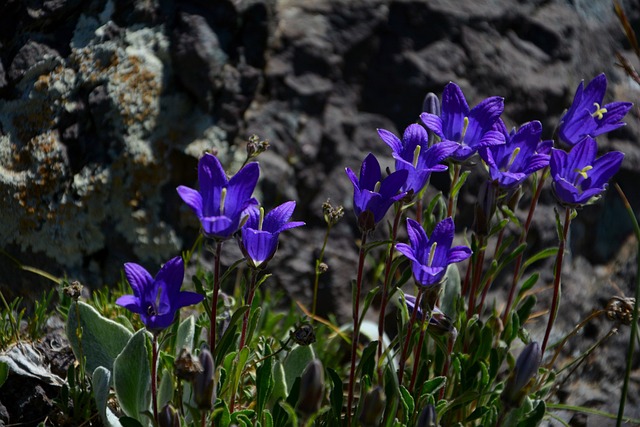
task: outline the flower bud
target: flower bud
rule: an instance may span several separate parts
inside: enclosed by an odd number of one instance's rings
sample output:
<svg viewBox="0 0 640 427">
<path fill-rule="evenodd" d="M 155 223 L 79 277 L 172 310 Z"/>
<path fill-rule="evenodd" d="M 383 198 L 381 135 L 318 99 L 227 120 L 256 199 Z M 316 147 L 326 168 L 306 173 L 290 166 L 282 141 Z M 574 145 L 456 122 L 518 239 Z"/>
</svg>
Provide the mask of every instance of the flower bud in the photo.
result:
<svg viewBox="0 0 640 427">
<path fill-rule="evenodd" d="M 215 370 L 214 362 L 211 353 L 207 348 L 203 348 L 200 353 L 199 360 L 202 367 L 202 370 L 196 374 L 192 384 L 194 393 L 194 399 L 199 409 L 204 410 L 210 410 L 213 408 L 216 397 Z"/>
<path fill-rule="evenodd" d="M 423 103 L 422 111 L 428 113 L 433 114 L 437 116 L 441 116 L 441 104 L 439 98 L 434 93 L 430 92 L 425 96 Z M 436 143 L 436 136 L 434 132 L 428 129 L 429 140 L 428 141 L 429 148 Z"/>
<path fill-rule="evenodd" d="M 162 409 L 158 415 L 158 427 L 180 427 L 180 418 L 176 409 L 170 404 L 166 404 Z"/>
<path fill-rule="evenodd" d="M 435 407 L 433 404 L 429 404 L 421 412 L 416 424 L 416 427 L 438 427 L 437 420 L 437 416 Z"/>
<path fill-rule="evenodd" d="M 520 405 L 523 399 L 526 395 L 530 386 L 531 381 L 537 373 L 542 357 L 540 346 L 536 341 L 531 341 L 523 350 L 516 362 L 514 369 L 511 373 L 508 378 L 501 396 L 506 405 L 516 406 Z"/>
<path fill-rule="evenodd" d="M 290 337 L 299 345 L 303 346 L 307 346 L 315 342 L 316 338 L 314 329 L 312 325 L 307 323 L 304 323 L 296 327 L 294 331 L 290 332 Z"/>
<path fill-rule="evenodd" d="M 386 397 L 382 387 L 377 386 L 366 394 L 359 419 L 363 427 L 376 427 L 380 425 L 386 404 Z"/>
<path fill-rule="evenodd" d="M 311 415 L 319 410 L 323 400 L 325 388 L 324 375 L 324 369 L 322 364 L 319 359 L 313 359 L 304 370 L 301 377 L 299 397 L 297 405 L 297 409 L 302 413 L 306 415 Z"/>
<path fill-rule="evenodd" d="M 478 234 L 483 236 L 487 236 L 491 227 L 491 221 L 494 215 L 496 208 L 496 188 L 488 181 L 483 185 L 481 187 L 475 207 L 475 229 Z"/>
</svg>

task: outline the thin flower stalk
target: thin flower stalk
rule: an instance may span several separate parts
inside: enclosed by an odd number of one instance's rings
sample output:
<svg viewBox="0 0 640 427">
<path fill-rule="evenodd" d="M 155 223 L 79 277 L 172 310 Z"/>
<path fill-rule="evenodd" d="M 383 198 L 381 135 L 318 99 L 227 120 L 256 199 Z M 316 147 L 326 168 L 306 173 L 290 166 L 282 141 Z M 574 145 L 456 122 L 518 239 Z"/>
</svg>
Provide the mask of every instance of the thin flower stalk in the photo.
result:
<svg viewBox="0 0 640 427">
<path fill-rule="evenodd" d="M 402 385 L 404 370 L 409 349 L 409 345 L 413 331 L 413 326 L 416 320 L 418 314 L 420 310 L 418 309 L 421 305 L 423 296 L 425 289 L 424 287 L 418 287 L 418 292 L 415 298 L 414 308 L 412 311 L 411 317 L 407 326 L 407 331 L 402 349 L 399 363 L 398 378 L 398 383 Z"/>
<path fill-rule="evenodd" d="M 414 360 L 411 379 L 410 384 L 408 389 L 409 393 L 413 393 L 416 380 L 419 368 L 426 332 L 427 327 L 431 320 L 432 311 L 430 311 L 429 315 L 422 315 L 420 326 L 420 333 L 419 340 L 417 345 L 414 349 Z M 418 312 L 418 309 L 414 310 Z"/>
<path fill-rule="evenodd" d="M 473 262 L 472 273 L 471 287 L 469 295 L 469 301 L 468 305 L 467 318 L 470 319 L 475 311 L 475 305 L 479 283 L 481 279 L 484 261 L 484 256 L 486 251 L 485 236 L 481 235 L 478 235 L 478 252 L 474 263 Z"/>
<path fill-rule="evenodd" d="M 383 340 L 385 324 L 385 317 L 390 291 L 390 284 L 392 264 L 399 223 L 402 216 L 402 209 L 403 203 L 401 199 L 398 203 L 392 229 L 390 245 L 385 265 L 384 281 L 382 285 L 382 290 L 380 307 L 378 325 L 378 346 L 377 350 L 378 370 L 378 374 L 379 384 L 382 385 L 383 378 L 382 369 L 382 359 L 384 340 Z"/>
<path fill-rule="evenodd" d="M 493 282 L 494 275 L 489 275 L 485 281 L 483 288 L 482 286 L 481 300 L 476 309 L 476 313 L 481 314 L 483 309 L 486 297 L 491 286 Z M 494 253 L 498 253 L 499 249 L 502 244 L 506 227 L 501 229 L 498 235 L 496 242 Z"/>
<path fill-rule="evenodd" d="M 633 312 L 627 357 L 626 362 L 625 375 L 621 393 L 619 408 L 616 423 L 616 427 L 621 427 L 624 415 L 624 410 L 627 397 L 630 377 L 633 364 L 633 357 L 635 349 L 635 342 L 638 330 L 640 291 L 640 275 L 636 274 L 635 299 L 633 307 Z M 622 199 L 633 225 L 634 233 L 638 244 L 637 261 L 638 271 L 640 271 L 640 226 L 633 210 L 627 198 L 619 186 L 615 184 L 616 188 Z"/>
<path fill-rule="evenodd" d="M 551 330 L 556 318 L 560 294 L 561 279 L 563 258 L 569 229 L 571 220 L 571 213 L 572 209 L 569 207 L 565 207 L 565 214 L 563 230 L 559 245 L 555 267 L 554 278 L 553 295 L 549 318 L 543 341 L 541 348 L 541 354 L 544 354 L 549 338 Z"/>
<path fill-rule="evenodd" d="M 324 237 L 323 243 L 318 257 L 315 264 L 315 270 L 313 290 L 312 309 L 311 308 L 312 317 L 315 317 L 317 306 L 317 298 L 318 292 L 319 280 L 321 273 L 320 267 L 323 261 L 325 251 L 328 241 L 329 234 L 333 224 L 329 223 L 327 227 Z"/>
<path fill-rule="evenodd" d="M 453 175 L 451 181 L 449 194 L 448 198 L 447 209 L 447 217 L 455 218 L 455 212 L 456 198 L 454 194 L 453 190 L 460 176 L 461 169 L 461 165 L 458 163 L 453 163 Z"/>
<path fill-rule="evenodd" d="M 158 415 L 158 409 L 157 386 L 157 375 L 158 353 L 158 333 L 152 333 L 152 352 L 151 375 L 151 381 L 152 403 L 152 408 L 153 418 L 155 422 L 155 425 L 158 425 L 159 420 Z"/>
<path fill-rule="evenodd" d="M 214 354 L 216 345 L 217 333 L 217 309 L 220 286 L 220 271 L 222 247 L 223 241 L 220 240 L 216 242 L 214 257 L 214 282 L 210 318 L 210 329 L 209 344 L 212 354 Z"/>
<path fill-rule="evenodd" d="M 359 317 L 360 295 L 361 295 L 364 267 L 366 255 L 366 244 L 368 231 L 363 230 L 360 244 L 358 268 L 357 273 L 353 305 L 353 330 L 351 352 L 351 358 L 349 378 L 348 388 L 347 409 L 347 425 L 351 426 L 351 413 L 353 402 L 357 353 L 359 342 L 359 331 L 360 333 Z"/>
<path fill-rule="evenodd" d="M 239 349 L 242 349 L 245 345 L 246 341 L 246 337 L 247 327 L 250 315 L 251 308 L 256 288 L 258 272 L 257 270 L 252 270 L 251 273 L 250 283 L 247 290 L 247 294 L 245 303 L 250 308 L 244 312 L 243 321 L 241 335 L 240 340 Z"/>
<path fill-rule="evenodd" d="M 532 222 L 534 213 L 541 194 L 544 182 L 548 172 L 548 166 L 540 174 L 535 192 L 530 204 L 529 212 L 519 239 L 519 245 L 525 243 L 527 239 L 529 229 Z M 507 302 L 502 317 L 503 324 L 506 324 L 511 308 L 515 294 L 515 290 L 520 279 L 521 275 L 521 270 L 524 252 L 521 252 L 516 258 L 514 262 L 514 269 L 511 286 L 507 299 Z"/>
</svg>

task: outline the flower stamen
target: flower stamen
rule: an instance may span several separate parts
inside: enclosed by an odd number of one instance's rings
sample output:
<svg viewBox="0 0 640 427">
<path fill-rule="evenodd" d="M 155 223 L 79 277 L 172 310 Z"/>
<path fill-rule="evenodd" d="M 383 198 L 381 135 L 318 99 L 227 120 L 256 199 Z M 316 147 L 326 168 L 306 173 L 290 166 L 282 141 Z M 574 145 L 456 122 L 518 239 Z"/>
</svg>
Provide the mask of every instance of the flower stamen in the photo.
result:
<svg viewBox="0 0 640 427">
<path fill-rule="evenodd" d="M 429 253 L 428 264 L 426 265 L 430 268 L 434 259 L 437 245 L 437 242 L 434 242 L 431 246 Z"/>
<path fill-rule="evenodd" d="M 220 204 L 220 215 L 224 215 L 225 201 L 227 194 L 227 188 L 225 187 L 221 189 Z"/>
<path fill-rule="evenodd" d="M 511 167 L 520 151 L 521 151 L 521 149 L 520 147 L 516 147 L 513 152 L 507 165 L 507 171 Z"/>
<path fill-rule="evenodd" d="M 594 168 L 592 167 L 594 166 L 588 165 L 580 169 L 576 169 L 573 171 L 582 176 L 584 180 L 588 178 L 587 172 Z"/>
<path fill-rule="evenodd" d="M 417 145 L 414 151 L 413 158 L 413 167 L 416 168 L 421 150 L 421 145 Z"/>
<path fill-rule="evenodd" d="M 603 115 L 609 111 L 606 108 L 602 107 L 600 107 L 599 103 L 595 102 L 593 103 L 596 108 L 596 110 L 593 114 L 592 112 L 592 117 L 594 117 L 598 119 L 598 120 L 602 120 L 603 119 Z"/>
<path fill-rule="evenodd" d="M 461 135 L 460 142 L 464 141 L 465 136 L 469 125 L 469 119 L 468 117 L 464 117 L 463 122 L 463 127 Z"/>
<path fill-rule="evenodd" d="M 261 231 L 262 231 L 263 224 L 264 218 L 264 208 L 260 206 L 259 211 L 259 212 L 258 230 Z"/>
</svg>

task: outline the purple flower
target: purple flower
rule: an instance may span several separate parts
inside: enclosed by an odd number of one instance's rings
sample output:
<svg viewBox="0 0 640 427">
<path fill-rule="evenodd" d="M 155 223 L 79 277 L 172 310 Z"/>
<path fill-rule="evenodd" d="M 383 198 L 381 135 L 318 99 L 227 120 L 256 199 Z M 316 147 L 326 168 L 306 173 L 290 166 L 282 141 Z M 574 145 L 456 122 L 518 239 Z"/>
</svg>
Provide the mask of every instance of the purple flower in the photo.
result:
<svg viewBox="0 0 640 427">
<path fill-rule="evenodd" d="M 295 201 L 289 201 L 273 209 L 265 217 L 263 208 L 257 209 L 251 209 L 249 212 L 249 218 L 242 228 L 242 235 L 240 243 L 240 247 L 247 261 L 252 268 L 257 269 L 264 268 L 268 262 L 275 254 L 278 244 L 279 234 L 283 231 L 304 225 L 304 222 L 289 222 L 296 205 Z"/>
<path fill-rule="evenodd" d="M 407 170 L 408 176 L 405 184 L 401 187 L 402 191 L 413 190 L 414 194 L 418 193 L 424 188 L 431 173 L 446 171 L 448 166 L 439 164 L 458 149 L 458 144 L 453 142 L 443 142 L 429 147 L 427 131 L 421 126 L 417 124 L 413 124 L 407 127 L 401 140 L 392 133 L 383 129 L 378 129 L 378 133 L 381 138 L 393 151 L 395 161 L 396 170 Z"/>
<path fill-rule="evenodd" d="M 434 307 L 430 314 L 427 313 L 430 331 L 431 330 L 440 334 L 448 333 L 452 332 L 455 328 L 450 317 L 448 316 L 437 307 Z M 411 315 L 416 308 L 416 297 L 409 294 L 405 294 L 404 299 L 410 315 Z M 418 312 L 416 313 L 416 317 L 418 320 L 422 320 L 425 313 L 422 307 L 417 307 Z"/>
<path fill-rule="evenodd" d="M 361 167 L 359 180 L 350 168 L 346 168 L 346 172 L 354 187 L 354 197 L 353 199 L 354 209 L 362 229 L 371 229 L 382 219 L 391 205 L 396 201 L 405 196 L 405 193 L 399 193 L 399 191 L 406 182 L 408 174 L 407 170 L 399 170 L 382 179 L 382 176 L 379 163 L 375 156 L 370 153 L 363 162 Z M 370 214 L 373 218 L 373 224 L 368 224 L 370 221 L 362 221 L 363 217 Z M 366 223 L 365 227 L 361 226 Z"/>
<path fill-rule="evenodd" d="M 180 291 L 184 276 L 184 264 L 181 257 L 176 257 L 166 262 L 154 278 L 140 265 L 133 263 L 128 263 L 124 265 L 125 274 L 133 291 L 133 295 L 124 295 L 116 300 L 116 304 L 140 315 L 142 321 L 150 331 L 156 331 L 164 329 L 173 323 L 176 312 L 182 307 L 199 303 L 203 300 L 204 296 L 194 292 Z"/>
<path fill-rule="evenodd" d="M 214 155 L 207 153 L 200 160 L 198 166 L 198 176 L 200 191 L 183 186 L 179 186 L 177 190 L 180 196 L 195 213 L 201 222 L 204 234 L 210 238 L 225 240 L 238 230 L 246 209 L 257 204 L 256 200 L 251 197 L 259 176 L 259 167 L 257 163 L 250 163 L 237 172 L 232 178 L 228 179 L 222 166 Z"/>
<path fill-rule="evenodd" d="M 455 229 L 453 219 L 449 217 L 436 224 L 430 239 L 426 235 L 425 231 L 419 223 L 411 219 L 407 219 L 407 226 L 408 234 L 411 245 L 400 243 L 396 244 L 396 249 L 412 261 L 412 269 L 414 278 L 419 285 L 427 287 L 437 285 L 442 281 L 449 264 L 460 262 L 468 258 L 472 252 L 468 247 L 462 246 L 451 247 L 453 241 Z"/>
<path fill-rule="evenodd" d="M 584 80 L 580 83 L 576 91 L 572 105 L 562 118 L 558 130 L 558 134 L 561 140 L 572 146 L 578 143 L 586 136 L 594 137 L 614 130 L 626 124 L 621 120 L 631 108 L 633 104 L 628 102 L 618 102 L 602 105 L 603 100 L 607 85 L 607 80 L 604 73 L 596 77 L 584 89 Z"/>
<path fill-rule="evenodd" d="M 592 137 L 586 137 L 574 146 L 569 153 L 558 149 L 552 149 L 550 161 L 550 169 L 553 180 L 553 191 L 560 202 L 566 205 L 585 205 L 593 198 L 600 195 L 606 188 L 608 182 L 619 169 L 624 157 L 623 153 L 615 151 L 606 154 L 596 159 L 597 151 L 597 143 Z"/>
<path fill-rule="evenodd" d="M 492 128 L 502 113 L 504 108 L 503 97 L 489 97 L 470 110 L 462 91 L 455 83 L 451 82 L 444 89 L 442 97 L 441 116 L 424 111 L 420 116 L 427 128 L 432 131 L 444 141 L 450 141 L 458 143 L 458 150 L 450 157 L 460 163 L 466 160 L 474 154 L 478 148 L 493 145 L 504 144 L 504 136 Z"/>
<path fill-rule="evenodd" d="M 494 127 L 504 135 L 505 144 L 478 148 L 479 154 L 489 168 L 490 178 L 502 188 L 513 188 L 520 185 L 526 178 L 534 172 L 547 166 L 549 162 L 549 152 L 553 143 L 551 140 L 541 141 L 542 126 L 539 121 L 528 122 L 520 127 L 516 132 L 515 128 L 508 134 L 506 127 L 500 119 Z"/>
</svg>

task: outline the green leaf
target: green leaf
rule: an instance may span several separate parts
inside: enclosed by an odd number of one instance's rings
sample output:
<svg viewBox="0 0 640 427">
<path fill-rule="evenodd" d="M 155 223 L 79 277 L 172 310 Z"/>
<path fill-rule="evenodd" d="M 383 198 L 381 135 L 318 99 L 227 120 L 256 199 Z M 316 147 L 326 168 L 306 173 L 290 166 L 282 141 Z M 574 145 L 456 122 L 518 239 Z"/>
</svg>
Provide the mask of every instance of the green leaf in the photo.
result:
<svg viewBox="0 0 640 427">
<path fill-rule="evenodd" d="M 85 358 L 87 372 L 93 372 L 97 367 L 102 366 L 112 371 L 114 361 L 126 346 L 133 334 L 122 325 L 104 317 L 89 305 L 79 301 L 70 306 L 67 320 L 66 331 L 72 349 L 77 359 Z M 78 325 L 81 330 L 80 335 L 82 339 L 78 339 Z"/>
<path fill-rule="evenodd" d="M 445 275 L 444 290 L 441 300 L 440 309 L 454 321 L 457 319 L 456 303 L 460 297 L 461 291 L 461 280 L 458 268 L 456 264 L 450 264 L 448 267 Z"/>
<path fill-rule="evenodd" d="M 193 314 L 182 321 L 179 325 L 176 337 L 174 356 L 178 357 L 182 349 L 184 348 L 191 352 L 193 350 L 195 331 L 195 318 Z"/>
<path fill-rule="evenodd" d="M 517 427 L 535 427 L 539 425 L 543 418 L 546 412 L 546 406 L 544 401 L 539 400 L 533 410 L 525 415 L 525 417 L 518 422 Z"/>
<path fill-rule="evenodd" d="M 148 331 L 142 329 L 135 333 L 131 338 L 123 350 L 114 361 L 113 370 L 113 378 L 115 391 L 120 405 L 124 413 L 129 416 L 136 419 L 146 425 L 148 420 L 142 413 L 150 409 L 150 387 L 151 381 L 150 366 L 146 344 Z"/>
<path fill-rule="evenodd" d="M 518 300 L 520 297 L 534 286 L 539 278 L 539 273 L 535 272 L 537 273 L 534 273 L 528 278 L 525 281 L 521 286 L 517 296 Z"/>
<path fill-rule="evenodd" d="M 402 404 L 404 408 L 405 414 L 406 419 L 409 419 L 413 413 L 415 408 L 415 403 L 413 398 L 407 389 L 402 385 L 400 387 L 400 396 Z"/>
<path fill-rule="evenodd" d="M 526 323 L 536 303 L 537 299 L 535 295 L 529 295 L 517 310 L 517 314 L 520 322 L 522 324 Z"/>
<path fill-rule="evenodd" d="M 452 196 L 455 198 L 466 181 L 471 171 L 467 170 L 468 171 L 465 171 L 460 175 L 451 192 Z"/>
<path fill-rule="evenodd" d="M 120 424 L 121 423 L 122 427 L 143 427 L 143 426 L 139 421 L 134 418 L 126 416 L 124 416 L 119 419 Z"/>
<path fill-rule="evenodd" d="M 107 405 L 109 396 L 111 371 L 100 365 L 92 374 L 92 386 L 94 398 L 98 412 L 103 424 L 107 427 L 122 427 L 122 425 L 116 416 Z"/>
<path fill-rule="evenodd" d="M 308 364 L 316 357 L 314 352 L 312 346 L 296 346 L 289 353 L 283 363 L 283 365 L 287 387 L 287 393 L 291 393 L 291 388 L 296 378 L 301 376 L 302 373 Z"/>
<path fill-rule="evenodd" d="M 335 370 L 331 368 L 326 368 L 327 371 L 331 380 L 332 384 L 330 395 L 330 402 L 334 418 L 340 419 L 342 411 L 343 399 L 343 385 L 342 380 L 338 374 Z"/>
<path fill-rule="evenodd" d="M 288 388 L 284 367 L 282 361 L 276 360 L 273 367 L 273 375 L 274 385 L 270 401 L 274 404 L 279 399 L 283 399 L 286 397 Z"/>
<path fill-rule="evenodd" d="M 259 420 L 261 420 L 265 406 L 274 388 L 273 367 L 273 357 L 267 357 L 261 365 L 256 370 L 256 387 L 257 399 L 256 408 Z M 266 345 L 265 351 L 269 355 L 272 351 L 270 346 Z"/>
<path fill-rule="evenodd" d="M 361 313 L 359 321 L 359 324 L 363 324 L 364 318 L 375 296 L 379 293 L 381 287 L 377 286 L 376 286 L 368 292 L 365 298 L 364 303 L 361 309 Z"/>
<path fill-rule="evenodd" d="M 214 358 L 217 366 L 223 359 L 236 340 L 235 335 L 237 329 L 236 324 L 242 319 L 245 312 L 250 307 L 246 306 L 240 306 L 233 314 L 226 329 L 217 345 L 216 345 Z"/>
<path fill-rule="evenodd" d="M 426 381 L 423 385 L 422 388 L 421 396 L 429 395 L 434 393 L 440 389 L 446 384 L 447 378 L 443 376 L 438 376 Z"/>
<path fill-rule="evenodd" d="M 158 389 L 158 409 L 162 408 L 173 399 L 174 384 L 173 377 L 168 370 L 164 369 L 162 373 L 161 380 Z"/>
<path fill-rule="evenodd" d="M 364 376 L 373 377 L 376 365 L 376 356 L 378 344 L 377 340 L 370 342 L 364 349 L 359 363 L 357 369 L 361 378 Z"/>
<path fill-rule="evenodd" d="M 523 264 L 522 271 L 524 271 L 532 264 L 540 260 L 548 258 L 556 255 L 558 251 L 558 247 L 551 247 L 542 250 L 527 259 Z"/>
</svg>

